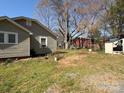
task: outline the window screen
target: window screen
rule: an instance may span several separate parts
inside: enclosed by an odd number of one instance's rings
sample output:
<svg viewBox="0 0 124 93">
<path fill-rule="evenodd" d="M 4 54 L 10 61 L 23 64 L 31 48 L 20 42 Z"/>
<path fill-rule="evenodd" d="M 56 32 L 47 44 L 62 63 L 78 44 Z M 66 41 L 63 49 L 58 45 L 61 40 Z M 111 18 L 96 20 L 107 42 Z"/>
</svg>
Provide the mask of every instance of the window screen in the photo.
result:
<svg viewBox="0 0 124 93">
<path fill-rule="evenodd" d="M 46 43 L 47 45 L 46 41 L 47 42 L 46 38 L 41 38 L 41 45 L 42 47 L 46 47 L 47 46 Z"/>
<path fill-rule="evenodd" d="M 31 26 L 32 24 L 31 20 L 27 20 L 26 23 L 27 26 Z"/>
<path fill-rule="evenodd" d="M 14 34 L 8 34 L 8 43 L 16 43 L 16 35 Z"/>
<path fill-rule="evenodd" d="M 0 33 L 0 43 L 4 43 L 4 33 Z"/>
</svg>

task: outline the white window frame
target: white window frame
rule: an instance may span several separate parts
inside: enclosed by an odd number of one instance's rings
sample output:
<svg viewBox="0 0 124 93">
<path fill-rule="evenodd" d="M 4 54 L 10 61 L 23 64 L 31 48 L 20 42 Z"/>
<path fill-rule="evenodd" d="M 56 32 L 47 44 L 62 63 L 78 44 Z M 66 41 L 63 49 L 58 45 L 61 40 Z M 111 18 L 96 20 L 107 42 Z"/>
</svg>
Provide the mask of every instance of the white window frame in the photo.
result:
<svg viewBox="0 0 124 93">
<path fill-rule="evenodd" d="M 44 36 L 40 36 L 39 39 L 40 44 L 40 48 L 42 48 L 41 43 L 41 39 L 46 39 L 46 40 L 45 44 L 47 48 L 48 44 L 48 38 Z"/>
<path fill-rule="evenodd" d="M 4 35 L 4 43 L 0 43 L 1 44 L 18 44 L 18 33 L 12 32 L 8 32 L 0 31 L 0 33 L 3 33 Z M 15 36 L 16 42 L 14 43 L 9 43 L 9 34 L 14 34 Z"/>
</svg>

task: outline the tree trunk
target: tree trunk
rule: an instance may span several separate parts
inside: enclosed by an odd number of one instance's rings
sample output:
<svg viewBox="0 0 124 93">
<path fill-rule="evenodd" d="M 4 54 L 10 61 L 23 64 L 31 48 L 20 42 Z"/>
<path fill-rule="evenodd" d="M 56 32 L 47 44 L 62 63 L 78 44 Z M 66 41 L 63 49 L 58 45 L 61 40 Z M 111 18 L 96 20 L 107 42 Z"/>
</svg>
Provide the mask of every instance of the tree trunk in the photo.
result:
<svg viewBox="0 0 124 93">
<path fill-rule="evenodd" d="M 67 34 L 67 32 L 65 36 L 64 43 L 65 49 L 68 49 L 68 43 Z"/>
<path fill-rule="evenodd" d="M 65 42 L 65 49 L 68 49 L 68 44 L 69 46 L 68 42 Z"/>
</svg>

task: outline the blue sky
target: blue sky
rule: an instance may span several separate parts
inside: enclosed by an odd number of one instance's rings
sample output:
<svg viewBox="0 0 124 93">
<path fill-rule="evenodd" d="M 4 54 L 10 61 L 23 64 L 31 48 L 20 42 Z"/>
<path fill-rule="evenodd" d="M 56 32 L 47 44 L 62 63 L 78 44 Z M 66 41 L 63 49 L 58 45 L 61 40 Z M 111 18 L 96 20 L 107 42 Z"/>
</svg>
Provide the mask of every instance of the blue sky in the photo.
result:
<svg viewBox="0 0 124 93">
<path fill-rule="evenodd" d="M 39 0 L 0 0 L 0 16 L 6 16 L 13 17 L 20 16 L 33 17 L 35 13 L 36 5 Z"/>
</svg>

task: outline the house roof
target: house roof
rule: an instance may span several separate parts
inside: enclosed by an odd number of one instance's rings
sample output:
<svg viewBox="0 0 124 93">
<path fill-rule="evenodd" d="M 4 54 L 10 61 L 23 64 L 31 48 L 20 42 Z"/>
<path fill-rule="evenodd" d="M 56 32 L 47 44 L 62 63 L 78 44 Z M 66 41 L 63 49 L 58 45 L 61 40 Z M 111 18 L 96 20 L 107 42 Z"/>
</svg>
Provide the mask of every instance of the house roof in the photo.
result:
<svg viewBox="0 0 124 93">
<path fill-rule="evenodd" d="M 19 24 L 12 20 L 10 20 L 12 19 L 6 16 L 1 16 L 0 19 L 0 21 L 5 20 L 7 20 L 16 26 L 22 29 L 26 32 L 30 34 L 31 36 L 32 34 L 30 31 Z"/>
<path fill-rule="evenodd" d="M 56 39 L 58 37 L 47 27 L 37 20 L 32 18 L 21 16 L 17 17 L 11 19 L 13 20 L 14 20 L 14 21 L 22 19 L 34 21 L 35 22 L 45 29 L 48 33 L 52 34 Z"/>
</svg>

